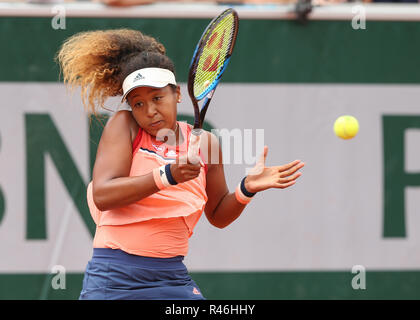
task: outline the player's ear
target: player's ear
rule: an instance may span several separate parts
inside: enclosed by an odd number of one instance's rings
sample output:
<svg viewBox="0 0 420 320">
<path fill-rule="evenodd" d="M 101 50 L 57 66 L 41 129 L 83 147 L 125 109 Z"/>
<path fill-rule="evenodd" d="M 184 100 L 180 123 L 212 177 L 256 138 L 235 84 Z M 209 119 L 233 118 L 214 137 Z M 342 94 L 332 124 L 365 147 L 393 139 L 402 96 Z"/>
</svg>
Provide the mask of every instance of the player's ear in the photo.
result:
<svg viewBox="0 0 420 320">
<path fill-rule="evenodd" d="M 181 95 L 181 90 L 179 85 L 178 84 L 175 91 L 176 95 L 176 99 L 179 104 L 181 101 L 182 96 Z"/>
</svg>

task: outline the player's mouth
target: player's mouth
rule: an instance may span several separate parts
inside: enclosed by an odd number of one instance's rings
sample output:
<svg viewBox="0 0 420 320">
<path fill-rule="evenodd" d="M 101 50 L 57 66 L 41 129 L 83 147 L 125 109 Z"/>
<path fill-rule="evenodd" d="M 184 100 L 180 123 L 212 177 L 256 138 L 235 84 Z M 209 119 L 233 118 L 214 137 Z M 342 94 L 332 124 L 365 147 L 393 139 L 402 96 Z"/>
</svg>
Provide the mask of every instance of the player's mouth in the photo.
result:
<svg viewBox="0 0 420 320">
<path fill-rule="evenodd" d="M 159 120 L 159 121 L 154 122 L 150 124 L 150 127 L 155 128 L 156 128 L 162 125 L 163 124 L 163 120 Z"/>
</svg>

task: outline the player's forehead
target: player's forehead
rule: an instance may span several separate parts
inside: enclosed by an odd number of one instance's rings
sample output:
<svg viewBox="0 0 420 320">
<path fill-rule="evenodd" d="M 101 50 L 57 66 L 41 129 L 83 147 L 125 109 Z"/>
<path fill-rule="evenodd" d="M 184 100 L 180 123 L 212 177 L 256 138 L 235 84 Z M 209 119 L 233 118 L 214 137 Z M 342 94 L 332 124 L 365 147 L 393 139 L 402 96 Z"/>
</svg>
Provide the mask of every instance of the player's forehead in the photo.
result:
<svg viewBox="0 0 420 320">
<path fill-rule="evenodd" d="M 144 98 L 150 95 L 152 95 L 156 93 L 162 93 L 166 92 L 169 86 L 166 86 L 162 88 L 156 88 L 152 87 L 142 86 L 143 87 L 138 87 L 133 89 L 129 94 L 127 98 L 130 100 L 137 98 Z"/>
</svg>

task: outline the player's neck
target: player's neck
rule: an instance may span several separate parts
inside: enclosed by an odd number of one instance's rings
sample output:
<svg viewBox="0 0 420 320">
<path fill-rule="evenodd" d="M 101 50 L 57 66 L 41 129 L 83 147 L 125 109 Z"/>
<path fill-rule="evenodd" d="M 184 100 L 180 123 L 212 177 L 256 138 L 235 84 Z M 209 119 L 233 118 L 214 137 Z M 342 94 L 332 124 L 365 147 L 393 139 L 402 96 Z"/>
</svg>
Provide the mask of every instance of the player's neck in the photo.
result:
<svg viewBox="0 0 420 320">
<path fill-rule="evenodd" d="M 181 145 L 184 141 L 185 138 L 179 125 L 177 121 L 174 128 L 167 134 L 160 139 L 158 137 L 154 137 L 154 139 L 158 142 L 173 146 L 177 146 Z M 172 138 L 173 134 L 175 135 L 175 139 Z"/>
</svg>

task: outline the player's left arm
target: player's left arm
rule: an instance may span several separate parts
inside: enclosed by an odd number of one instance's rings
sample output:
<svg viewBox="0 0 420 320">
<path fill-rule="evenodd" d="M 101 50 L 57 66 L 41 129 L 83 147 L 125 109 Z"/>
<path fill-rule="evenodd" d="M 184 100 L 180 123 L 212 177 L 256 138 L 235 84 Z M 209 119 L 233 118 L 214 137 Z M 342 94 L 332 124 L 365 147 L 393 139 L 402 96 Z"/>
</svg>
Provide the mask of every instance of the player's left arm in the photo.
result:
<svg viewBox="0 0 420 320">
<path fill-rule="evenodd" d="M 219 228 L 223 228 L 229 225 L 239 217 L 246 206 L 238 201 L 234 192 L 230 193 L 226 183 L 223 164 L 222 151 L 217 138 L 212 134 L 208 133 L 207 153 L 205 159 L 208 166 L 206 189 L 208 200 L 205 209 L 205 213 L 208 220 L 211 224 Z M 252 193 L 260 192 L 270 188 L 278 188 L 283 189 L 292 186 L 301 175 L 302 173 L 297 171 L 305 165 L 299 159 L 282 166 L 266 167 L 265 160 L 267 156 L 268 149 L 266 146 L 263 153 L 251 173 L 245 180 L 245 185 L 248 191 Z M 203 144 L 201 144 L 201 150 L 203 150 Z"/>
<path fill-rule="evenodd" d="M 201 144 L 201 148 L 202 152 L 206 148 L 207 152 L 203 155 L 208 167 L 206 178 L 206 190 L 208 198 L 205 208 L 205 214 L 209 222 L 213 225 L 219 228 L 223 228 L 227 226 L 239 217 L 246 206 L 236 201 L 234 193 L 230 193 L 226 183 L 221 148 L 217 138 L 213 134 L 206 132 L 208 140 L 202 139 Z"/>
</svg>

